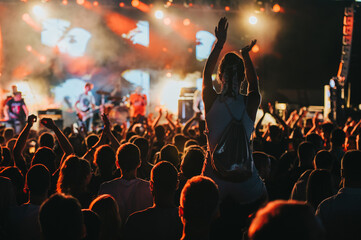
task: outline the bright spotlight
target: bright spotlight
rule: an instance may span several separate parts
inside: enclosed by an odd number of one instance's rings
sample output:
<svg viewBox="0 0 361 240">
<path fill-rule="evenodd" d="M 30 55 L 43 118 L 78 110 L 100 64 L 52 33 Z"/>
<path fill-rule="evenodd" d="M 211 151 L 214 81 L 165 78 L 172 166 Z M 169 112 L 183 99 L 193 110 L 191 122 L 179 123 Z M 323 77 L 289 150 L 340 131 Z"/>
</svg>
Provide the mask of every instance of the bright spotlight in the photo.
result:
<svg viewBox="0 0 361 240">
<path fill-rule="evenodd" d="M 83 5 L 85 2 L 85 0 L 78 0 L 76 1 L 78 5 Z"/>
<path fill-rule="evenodd" d="M 45 18 L 46 16 L 46 12 L 44 8 L 38 5 L 37 5 L 33 7 L 32 12 L 39 18 Z"/>
<path fill-rule="evenodd" d="M 256 45 L 258 44 L 254 45 L 252 49 L 251 49 L 253 53 L 258 53 L 260 49 L 258 45 Z"/>
<path fill-rule="evenodd" d="M 131 3 L 132 6 L 134 7 L 138 7 L 140 4 L 139 0 L 132 0 Z"/>
<path fill-rule="evenodd" d="M 253 16 L 252 15 L 249 19 L 249 23 L 255 25 L 253 24 L 257 24 L 258 20 L 257 17 Z"/>
<path fill-rule="evenodd" d="M 281 8 L 279 4 L 275 4 L 272 9 L 275 13 L 276 11 L 276 13 L 281 11 Z"/>
<path fill-rule="evenodd" d="M 163 19 L 164 15 L 163 11 L 159 10 L 158 9 L 155 13 L 155 17 L 158 19 Z"/>
</svg>

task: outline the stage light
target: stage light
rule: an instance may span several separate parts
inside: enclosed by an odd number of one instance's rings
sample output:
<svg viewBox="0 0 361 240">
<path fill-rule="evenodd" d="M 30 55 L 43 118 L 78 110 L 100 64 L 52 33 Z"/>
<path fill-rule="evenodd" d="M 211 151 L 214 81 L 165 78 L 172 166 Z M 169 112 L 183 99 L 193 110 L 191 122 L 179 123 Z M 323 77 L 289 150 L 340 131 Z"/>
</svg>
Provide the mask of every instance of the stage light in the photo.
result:
<svg viewBox="0 0 361 240">
<path fill-rule="evenodd" d="M 120 2 L 119 5 L 120 7 L 124 7 L 125 6 L 124 2 Z"/>
<path fill-rule="evenodd" d="M 253 25 L 257 24 L 258 20 L 257 17 L 253 16 L 252 15 L 249 19 L 249 23 Z"/>
<path fill-rule="evenodd" d="M 158 19 L 163 19 L 164 15 L 163 11 L 159 10 L 155 11 L 155 17 Z"/>
<path fill-rule="evenodd" d="M 77 4 L 82 5 L 85 3 L 85 0 L 76 0 Z"/>
<path fill-rule="evenodd" d="M 42 19 L 46 17 L 46 12 L 43 7 L 42 7 L 38 5 L 37 5 L 33 7 L 32 11 L 36 16 L 37 17 Z"/>
<path fill-rule="evenodd" d="M 68 3 L 68 1 L 67 0 L 63 0 L 62 3 L 63 5 L 67 5 Z"/>
<path fill-rule="evenodd" d="M 230 7 L 228 6 L 226 6 L 225 9 L 225 11 L 230 11 Z"/>
<path fill-rule="evenodd" d="M 134 7 L 138 7 L 140 4 L 139 0 L 132 0 L 131 5 Z"/>
<path fill-rule="evenodd" d="M 163 21 L 165 25 L 170 25 L 171 23 L 171 19 L 167 17 L 167 19 L 166 17 Z"/>
<path fill-rule="evenodd" d="M 272 9 L 273 11 L 277 13 L 280 12 L 281 8 L 279 4 L 275 4 Z"/>
<path fill-rule="evenodd" d="M 29 45 L 27 45 L 26 48 L 27 51 L 30 52 L 32 51 L 32 47 Z"/>
<path fill-rule="evenodd" d="M 169 7 L 173 4 L 169 1 L 168 1 L 165 6 L 165 7 Z"/>
<path fill-rule="evenodd" d="M 30 19 L 31 19 L 29 14 L 27 13 L 26 13 L 22 15 L 22 19 L 26 22 Z"/>
<path fill-rule="evenodd" d="M 99 2 L 98 1 L 94 1 L 93 4 L 93 6 L 97 7 L 99 4 Z"/>
<path fill-rule="evenodd" d="M 187 18 L 183 20 L 183 24 L 186 26 L 189 26 L 191 22 L 190 19 Z"/>
<path fill-rule="evenodd" d="M 253 53 L 258 53 L 260 49 L 258 45 L 256 45 L 258 44 L 254 45 L 252 49 L 251 49 Z"/>
<path fill-rule="evenodd" d="M 171 72 L 167 72 L 166 75 L 169 79 L 170 78 L 172 77 L 172 73 Z"/>
</svg>

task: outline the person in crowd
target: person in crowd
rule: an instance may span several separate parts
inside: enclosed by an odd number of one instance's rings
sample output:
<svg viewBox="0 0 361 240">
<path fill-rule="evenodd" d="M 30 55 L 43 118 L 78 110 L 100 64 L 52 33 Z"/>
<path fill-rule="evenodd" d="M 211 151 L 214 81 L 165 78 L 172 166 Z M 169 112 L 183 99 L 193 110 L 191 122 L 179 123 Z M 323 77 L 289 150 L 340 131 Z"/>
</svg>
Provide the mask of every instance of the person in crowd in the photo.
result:
<svg viewBox="0 0 361 240">
<path fill-rule="evenodd" d="M 263 208 L 258 211 L 249 228 L 248 233 L 248 238 L 251 240 L 259 240 L 274 239 L 285 240 L 289 239 L 300 240 L 320 240 L 324 239 L 324 232 L 321 225 L 314 215 L 312 209 L 306 204 L 302 202 L 278 200 L 279 201 L 273 201 L 269 203 Z"/>
<path fill-rule="evenodd" d="M 241 57 L 233 51 L 226 54 L 219 65 L 218 74 L 218 79 L 223 86 L 220 95 L 214 90 L 211 76 L 217 63 L 218 58 L 226 41 L 227 35 L 228 23 L 226 18 L 221 18 L 215 30 L 217 40 L 206 63 L 203 73 L 203 89 L 202 94 L 205 107 L 205 116 L 208 132 L 208 149 L 211 154 L 214 151 L 218 142 L 227 126 L 233 118 L 241 120 L 247 136 L 248 142 L 254 129 L 254 122 L 261 98 L 258 85 L 258 78 L 255 71 L 250 57 L 249 52 L 256 43 L 256 41 L 252 41 L 251 45 L 244 47 L 241 51 Z M 212 159 L 209 153 L 203 169 L 203 175 L 208 176 L 214 180 L 218 185 L 220 192 L 221 199 L 230 195 L 240 203 L 247 203 L 254 202 L 266 196 L 266 189 L 264 184 L 260 178 L 257 171 L 254 167 L 253 161 L 250 159 L 252 167 L 252 176 L 244 182 L 238 183 L 227 181 L 217 176 L 214 172 L 211 165 Z M 245 77 L 248 83 L 247 96 L 240 94 L 240 87 Z"/>
<path fill-rule="evenodd" d="M 85 240 L 101 240 L 100 236 L 101 222 L 99 215 L 93 211 L 88 209 L 82 209 L 82 212 L 85 226 L 86 230 L 86 235 L 84 239 Z"/>
<path fill-rule="evenodd" d="M 178 148 L 174 145 L 172 144 L 168 144 L 162 148 L 159 155 L 159 160 L 157 161 L 167 161 L 171 163 L 178 169 L 179 167 L 180 161 Z"/>
<path fill-rule="evenodd" d="M 36 164 L 31 167 L 27 173 L 26 178 L 25 186 L 24 190 L 28 193 L 28 202 L 18 207 L 14 208 L 10 211 L 11 232 L 14 237 L 14 239 L 31 240 L 41 239 L 40 227 L 38 221 L 38 217 L 40 206 L 48 197 L 48 192 L 50 188 L 50 172 L 44 165 L 40 164 Z"/>
<path fill-rule="evenodd" d="M 116 240 L 120 239 L 121 233 L 121 221 L 119 213 L 118 206 L 114 198 L 108 194 L 104 194 L 99 196 L 93 200 L 89 207 L 89 209 L 97 213 L 100 218 L 101 222 L 100 239 L 112 240 Z"/>
<path fill-rule="evenodd" d="M 361 207 L 359 203 L 361 200 L 361 151 L 357 150 L 353 150 L 346 153 L 343 157 L 341 163 L 341 171 L 342 187 L 337 194 L 326 199 L 320 203 L 317 209 L 316 214 L 320 219 L 326 231 L 326 235 L 327 239 L 361 239 L 361 231 L 360 227 L 361 221 Z"/>
<path fill-rule="evenodd" d="M 66 158 L 61 167 L 57 184 L 57 192 L 71 195 L 76 198 L 81 204 L 82 208 L 87 208 L 91 201 L 91 196 L 88 190 L 88 186 L 92 177 L 92 173 L 90 165 L 88 161 L 79 158 L 74 155 L 71 155 Z"/>
<path fill-rule="evenodd" d="M 134 239 L 132 240 L 140 239 L 170 239 L 178 240 L 182 235 L 182 224 L 178 214 L 178 209 L 174 203 L 174 198 L 175 192 L 178 186 L 178 173 L 175 167 L 170 163 L 165 161 L 161 161 L 154 166 L 151 172 L 150 188 L 153 196 L 153 206 L 142 211 L 136 212 L 129 216 L 124 228 L 125 232 L 124 239 L 127 240 Z"/>
<path fill-rule="evenodd" d="M 330 171 L 328 171 L 324 169 L 317 169 L 312 171 L 309 177 L 307 182 L 306 193 L 306 201 L 312 206 L 314 211 L 315 211 L 320 203 L 327 198 L 333 195 L 334 193 L 332 179 Z"/>
<path fill-rule="evenodd" d="M 41 229 L 42 239 L 47 240 L 62 240 L 66 239 L 71 240 L 80 240 L 85 237 L 85 229 L 83 217 L 80 204 L 73 196 L 56 193 L 49 198 L 41 205 L 39 213 L 39 221 Z"/>
<path fill-rule="evenodd" d="M 141 164 L 139 147 L 131 143 L 125 143 L 118 148 L 116 155 L 117 160 L 116 163 L 121 171 L 121 177 L 101 184 L 98 195 L 109 194 L 115 199 L 118 205 L 121 219 L 126 219 L 132 213 L 151 207 L 153 202 L 149 186 L 149 182 L 141 179 L 137 178 L 137 170 Z"/>
<path fill-rule="evenodd" d="M 139 148 L 141 155 L 141 166 L 138 168 L 137 173 L 138 177 L 140 178 L 148 181 L 150 178 L 150 173 L 153 166 L 149 161 L 150 156 L 149 153 L 149 140 L 143 137 L 138 137 L 133 143 Z"/>
<path fill-rule="evenodd" d="M 183 224 L 183 234 L 181 238 L 182 240 L 193 239 L 205 240 L 210 239 L 211 225 L 212 221 L 218 216 L 219 193 L 218 188 L 214 181 L 208 177 L 200 176 L 196 176 L 188 180 L 182 191 L 180 200 L 179 215 Z"/>
</svg>

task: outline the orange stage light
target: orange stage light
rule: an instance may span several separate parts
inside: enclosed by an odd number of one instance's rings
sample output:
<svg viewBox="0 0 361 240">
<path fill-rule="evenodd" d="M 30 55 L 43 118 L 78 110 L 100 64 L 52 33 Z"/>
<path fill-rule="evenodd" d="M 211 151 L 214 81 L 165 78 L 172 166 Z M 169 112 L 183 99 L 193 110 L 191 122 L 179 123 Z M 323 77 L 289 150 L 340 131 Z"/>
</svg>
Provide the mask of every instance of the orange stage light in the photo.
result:
<svg viewBox="0 0 361 240">
<path fill-rule="evenodd" d="M 63 0 L 62 3 L 63 5 L 67 5 L 68 3 L 68 1 L 67 0 Z"/>
<path fill-rule="evenodd" d="M 280 12 L 281 10 L 281 8 L 279 4 L 275 4 L 272 9 L 274 12 Z"/>
<path fill-rule="evenodd" d="M 230 7 L 228 6 L 226 6 L 225 9 L 225 11 L 230 11 Z"/>
<path fill-rule="evenodd" d="M 125 6 L 124 2 L 120 2 L 119 5 L 120 7 L 124 7 Z"/>
<path fill-rule="evenodd" d="M 93 6 L 97 7 L 99 4 L 99 2 L 98 1 L 94 1 L 93 4 Z"/>
<path fill-rule="evenodd" d="M 76 0 L 77 4 L 82 5 L 85 3 L 85 0 Z"/>
<path fill-rule="evenodd" d="M 134 7 L 138 7 L 140 5 L 140 1 L 136 0 L 132 0 L 131 5 Z"/>
<path fill-rule="evenodd" d="M 186 26 L 189 26 L 191 22 L 190 23 L 190 19 L 187 18 L 183 20 L 183 24 Z"/>
</svg>

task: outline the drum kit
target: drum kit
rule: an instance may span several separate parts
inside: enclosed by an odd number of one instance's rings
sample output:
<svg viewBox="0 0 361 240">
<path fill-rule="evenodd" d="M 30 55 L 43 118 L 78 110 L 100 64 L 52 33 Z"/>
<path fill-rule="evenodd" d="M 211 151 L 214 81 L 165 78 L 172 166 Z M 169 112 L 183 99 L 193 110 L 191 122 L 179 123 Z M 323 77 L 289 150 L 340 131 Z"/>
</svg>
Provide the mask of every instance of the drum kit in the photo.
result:
<svg viewBox="0 0 361 240">
<path fill-rule="evenodd" d="M 127 97 L 111 96 L 110 92 L 102 91 L 103 90 L 99 90 L 95 92 L 100 95 L 101 95 L 101 105 L 103 109 L 103 112 L 108 115 L 109 120 L 113 123 L 117 123 L 121 124 L 125 122 L 129 119 L 129 108 L 130 106 Z M 107 96 L 108 101 L 106 103 L 105 101 L 105 97 Z"/>
</svg>

